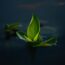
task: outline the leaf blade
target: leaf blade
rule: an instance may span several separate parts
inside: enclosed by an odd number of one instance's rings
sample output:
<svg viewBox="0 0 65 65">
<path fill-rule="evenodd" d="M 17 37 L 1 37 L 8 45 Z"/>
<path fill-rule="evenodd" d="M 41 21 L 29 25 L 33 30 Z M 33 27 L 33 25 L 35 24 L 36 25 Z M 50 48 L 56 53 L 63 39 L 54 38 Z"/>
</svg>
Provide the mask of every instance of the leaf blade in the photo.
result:
<svg viewBox="0 0 65 65">
<path fill-rule="evenodd" d="M 16 32 L 16 34 L 19 38 L 20 39 L 25 41 L 26 40 L 24 36 L 24 33 L 20 32 Z"/>
<path fill-rule="evenodd" d="M 43 46 L 41 47 L 46 47 L 56 45 L 57 41 L 58 40 L 54 37 L 52 37 L 50 38 L 44 42 L 40 42 L 40 43 L 36 45 L 36 47 Z"/>
<path fill-rule="evenodd" d="M 40 32 L 40 26 L 39 19 L 34 15 L 33 15 L 30 23 L 27 30 L 27 36 L 32 40 L 36 41 Z"/>
<path fill-rule="evenodd" d="M 19 38 L 19 39 L 23 40 L 27 42 L 31 42 L 32 40 L 27 37 L 25 33 L 21 32 L 16 32 L 16 33 Z"/>
</svg>

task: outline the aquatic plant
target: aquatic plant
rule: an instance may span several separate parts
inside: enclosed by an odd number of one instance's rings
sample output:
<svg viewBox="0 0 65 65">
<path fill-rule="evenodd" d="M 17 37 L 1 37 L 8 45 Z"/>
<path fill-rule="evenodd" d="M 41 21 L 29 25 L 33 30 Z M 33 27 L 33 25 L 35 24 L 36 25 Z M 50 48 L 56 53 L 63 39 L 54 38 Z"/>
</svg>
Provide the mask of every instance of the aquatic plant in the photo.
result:
<svg viewBox="0 0 65 65">
<path fill-rule="evenodd" d="M 17 36 L 22 40 L 26 41 L 29 45 L 33 47 L 44 46 L 49 46 L 56 45 L 56 41 L 57 41 L 56 37 L 51 37 L 49 38 L 45 41 L 44 42 L 40 34 L 40 21 L 38 17 L 34 15 L 32 15 L 32 17 L 27 29 L 27 32 L 26 33 L 22 32 L 16 32 Z"/>
<path fill-rule="evenodd" d="M 32 62 L 34 62 L 37 49 L 37 47 L 43 46 L 41 47 L 43 47 L 55 45 L 56 41 L 57 41 L 56 37 L 53 36 L 52 38 L 51 36 L 45 41 L 43 41 L 44 37 L 43 35 L 43 39 L 40 32 L 40 26 L 41 28 L 40 23 L 40 21 L 38 17 L 34 15 L 33 14 L 30 22 L 27 28 L 27 31 L 25 32 L 19 31 L 19 27 L 18 29 L 19 25 L 19 22 L 17 22 L 13 24 L 6 24 L 5 29 L 5 34 L 7 39 L 8 39 L 13 36 L 18 36 L 19 39 L 23 40 L 27 43 L 26 48 L 27 49 L 28 49 L 29 54 L 30 52 Z"/>
<path fill-rule="evenodd" d="M 13 36 L 16 36 L 16 31 L 18 31 L 19 24 L 20 18 L 20 16 L 17 21 L 15 22 L 17 23 L 7 24 L 6 24 L 4 28 L 4 32 L 6 37 L 6 39 L 8 39 Z"/>
</svg>

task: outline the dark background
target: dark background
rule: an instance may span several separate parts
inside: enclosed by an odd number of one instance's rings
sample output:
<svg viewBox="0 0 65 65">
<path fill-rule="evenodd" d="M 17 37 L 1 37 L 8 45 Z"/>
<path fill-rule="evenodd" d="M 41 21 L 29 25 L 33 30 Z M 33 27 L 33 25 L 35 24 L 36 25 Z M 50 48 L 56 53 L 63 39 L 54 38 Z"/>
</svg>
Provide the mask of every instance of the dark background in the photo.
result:
<svg viewBox="0 0 65 65">
<path fill-rule="evenodd" d="M 0 0 L 0 65 L 65 65 L 65 41 L 64 43 L 65 39 L 65 1 L 63 0 Z M 30 56 L 26 47 L 25 46 L 25 42 L 18 39 L 19 38 L 14 38 L 8 41 L 5 41 L 4 36 L 3 29 L 5 24 L 9 23 L 13 23 L 13 22 L 15 23 L 18 18 L 18 16 L 22 16 L 21 17 L 20 25 L 23 25 L 21 29 L 23 29 L 25 31 L 32 15 L 32 13 L 35 13 L 38 17 L 39 15 L 40 21 L 45 27 L 46 25 L 46 29 L 48 29 L 49 28 L 53 30 L 54 34 L 58 37 L 58 41 L 56 46 L 49 47 L 43 48 L 39 47 L 41 48 L 38 48 L 36 55 L 36 58 L 33 64 L 31 64 Z M 44 31 L 42 30 L 44 30 L 42 26 L 41 31 L 43 35 Z M 56 32 L 54 31 L 55 29 L 56 31 Z"/>
</svg>

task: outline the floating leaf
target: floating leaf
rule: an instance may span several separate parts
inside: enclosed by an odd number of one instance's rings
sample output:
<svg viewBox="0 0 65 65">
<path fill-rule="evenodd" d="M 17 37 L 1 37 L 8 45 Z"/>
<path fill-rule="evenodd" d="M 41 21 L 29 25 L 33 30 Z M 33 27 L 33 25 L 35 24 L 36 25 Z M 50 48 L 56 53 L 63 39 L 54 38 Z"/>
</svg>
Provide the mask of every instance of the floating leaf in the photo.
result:
<svg viewBox="0 0 65 65">
<path fill-rule="evenodd" d="M 34 41 L 36 41 L 38 38 L 40 31 L 40 25 L 39 21 L 37 17 L 33 15 L 29 25 L 27 30 L 27 34 L 28 38 L 29 38 Z"/>
</svg>

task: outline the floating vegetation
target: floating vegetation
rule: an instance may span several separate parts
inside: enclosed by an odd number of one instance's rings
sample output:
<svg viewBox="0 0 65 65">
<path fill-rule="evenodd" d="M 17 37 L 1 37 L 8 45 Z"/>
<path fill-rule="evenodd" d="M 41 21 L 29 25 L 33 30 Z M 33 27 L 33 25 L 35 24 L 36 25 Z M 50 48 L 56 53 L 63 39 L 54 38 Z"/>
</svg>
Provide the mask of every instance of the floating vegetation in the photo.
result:
<svg viewBox="0 0 65 65">
<path fill-rule="evenodd" d="M 30 45 L 30 46 L 34 47 L 45 46 L 51 46 L 56 45 L 57 38 L 53 36 L 52 38 L 51 36 L 45 41 L 44 42 L 40 34 L 40 22 L 38 17 L 34 15 L 32 15 L 32 17 L 27 29 L 28 30 L 24 33 L 25 32 L 16 32 L 17 35 L 20 39 L 25 41 L 29 43 Z"/>
<path fill-rule="evenodd" d="M 19 22 L 17 22 L 13 24 L 7 24 L 6 23 L 5 28 L 4 32 L 5 30 L 6 39 L 9 39 L 13 36 L 18 36 L 18 38 L 25 41 L 26 43 L 26 47 L 28 50 L 31 56 L 31 60 L 34 61 L 37 48 L 38 47 L 44 47 L 56 45 L 57 40 L 56 36 L 52 36 L 48 37 L 44 42 L 44 35 L 43 37 L 41 36 L 40 27 L 42 27 L 42 24 L 41 26 L 40 21 L 38 17 L 34 15 L 33 14 L 30 22 L 27 28 L 27 31 L 25 32 L 21 31 L 23 32 L 19 31 L 19 27 L 18 29 L 19 25 Z"/>
<path fill-rule="evenodd" d="M 17 36 L 19 37 L 19 39 L 24 40 L 25 42 L 27 42 L 27 48 L 31 56 L 31 60 L 33 62 L 35 60 L 35 55 L 36 55 L 37 47 L 47 47 L 47 46 L 53 46 L 53 45 L 56 45 L 57 40 L 56 37 L 53 36 L 51 36 L 47 39 L 45 41 L 43 41 L 44 38 L 42 38 L 42 36 L 40 35 L 40 28 L 41 26 L 40 26 L 40 21 L 39 21 L 39 18 L 36 16 L 35 15 L 32 15 L 32 17 L 27 29 L 27 31 L 25 33 L 24 32 L 16 32 Z M 44 37 L 44 36 L 43 37 Z"/>
<path fill-rule="evenodd" d="M 4 28 L 5 37 L 6 39 L 10 39 L 11 37 L 16 36 L 16 33 L 18 30 L 20 18 L 20 16 L 17 21 L 15 22 L 17 23 L 10 24 L 6 24 Z"/>
</svg>

